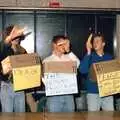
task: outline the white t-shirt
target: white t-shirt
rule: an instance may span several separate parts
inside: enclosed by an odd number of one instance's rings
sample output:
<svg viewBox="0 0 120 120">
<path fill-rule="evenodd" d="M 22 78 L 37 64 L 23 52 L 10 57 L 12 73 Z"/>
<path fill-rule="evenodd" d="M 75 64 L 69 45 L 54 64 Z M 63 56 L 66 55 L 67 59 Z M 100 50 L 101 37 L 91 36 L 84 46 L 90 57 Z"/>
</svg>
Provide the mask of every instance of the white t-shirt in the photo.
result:
<svg viewBox="0 0 120 120">
<path fill-rule="evenodd" d="M 76 61 L 77 63 L 77 69 L 79 67 L 80 63 L 80 61 L 76 55 L 72 52 L 71 52 L 67 54 L 64 54 L 60 57 L 56 56 L 58 55 L 52 54 L 52 55 L 48 57 L 43 60 L 43 64 L 44 62 L 53 61 Z"/>
<path fill-rule="evenodd" d="M 68 55 L 69 57 L 72 61 L 76 61 L 77 63 L 77 69 L 79 67 L 80 63 L 80 61 L 78 57 L 72 52 L 69 53 L 65 55 Z"/>
</svg>

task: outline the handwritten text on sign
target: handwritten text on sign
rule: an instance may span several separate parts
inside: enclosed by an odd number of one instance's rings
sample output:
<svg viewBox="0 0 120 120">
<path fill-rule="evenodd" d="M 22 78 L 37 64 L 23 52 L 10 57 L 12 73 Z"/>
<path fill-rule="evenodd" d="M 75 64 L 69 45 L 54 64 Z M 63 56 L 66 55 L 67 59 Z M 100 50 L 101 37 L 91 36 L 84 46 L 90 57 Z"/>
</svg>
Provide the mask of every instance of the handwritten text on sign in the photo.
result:
<svg viewBox="0 0 120 120">
<path fill-rule="evenodd" d="M 119 93 L 120 93 L 120 71 L 114 71 L 116 72 L 105 73 L 107 74 L 102 74 L 98 76 L 99 80 L 98 78 L 98 83 L 100 96 L 105 96 L 114 94 Z"/>
<path fill-rule="evenodd" d="M 97 79 L 99 89 L 99 93 L 100 97 L 102 97 L 112 95 L 118 93 L 120 93 L 120 65 L 119 61 L 115 60 L 112 60 L 110 61 L 98 63 L 95 64 Z"/>
<path fill-rule="evenodd" d="M 76 74 L 74 73 L 45 73 L 44 75 L 46 76 L 44 76 L 46 83 L 45 81 L 46 96 L 60 95 L 69 94 L 77 93 L 78 91 L 77 85 L 77 81 Z"/>
<path fill-rule="evenodd" d="M 41 69 L 40 65 L 33 65 L 35 66 L 22 67 L 18 68 L 14 68 L 13 71 L 13 79 L 14 83 L 13 81 L 14 87 L 14 91 L 16 91 L 24 89 L 36 87 L 40 86 L 41 82 L 40 80 L 41 74 Z"/>
</svg>

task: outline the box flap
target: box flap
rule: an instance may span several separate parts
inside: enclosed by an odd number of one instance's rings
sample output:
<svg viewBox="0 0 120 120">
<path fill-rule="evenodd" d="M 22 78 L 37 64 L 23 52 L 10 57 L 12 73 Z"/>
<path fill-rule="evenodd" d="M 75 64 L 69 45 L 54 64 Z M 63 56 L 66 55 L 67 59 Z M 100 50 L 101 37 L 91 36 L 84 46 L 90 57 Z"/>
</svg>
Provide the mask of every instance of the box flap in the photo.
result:
<svg viewBox="0 0 120 120">
<path fill-rule="evenodd" d="M 95 66 L 94 67 L 96 68 L 96 72 L 97 74 L 101 73 L 105 73 L 112 72 L 120 70 L 120 64 L 118 60 L 116 59 L 117 60 L 112 60 L 103 62 L 99 62 L 94 64 Z"/>
<path fill-rule="evenodd" d="M 93 80 L 97 80 L 97 75 L 103 74 L 111 72 L 118 71 L 120 70 L 120 61 L 116 59 L 114 60 L 107 61 L 95 63 L 91 65 L 90 72 L 90 76 Z"/>
<path fill-rule="evenodd" d="M 11 64 L 12 68 L 15 68 L 29 66 L 39 64 L 40 64 L 40 57 L 37 55 L 39 54 L 33 53 L 29 54 L 28 54 L 14 55 L 9 57 L 10 59 Z"/>
<path fill-rule="evenodd" d="M 43 69 L 44 73 L 76 73 L 77 69 L 77 64 L 74 60 L 74 62 L 72 61 L 68 61 L 62 62 L 64 61 L 60 62 L 62 61 L 54 61 L 50 62 L 45 62 L 43 65 Z"/>
</svg>

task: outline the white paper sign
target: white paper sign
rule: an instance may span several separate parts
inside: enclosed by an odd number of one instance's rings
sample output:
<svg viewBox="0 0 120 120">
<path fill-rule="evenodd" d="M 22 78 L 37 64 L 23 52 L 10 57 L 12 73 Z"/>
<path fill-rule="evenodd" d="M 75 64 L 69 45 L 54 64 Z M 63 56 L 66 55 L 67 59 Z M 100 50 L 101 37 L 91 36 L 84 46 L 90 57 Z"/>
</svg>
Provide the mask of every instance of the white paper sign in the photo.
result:
<svg viewBox="0 0 120 120">
<path fill-rule="evenodd" d="M 69 94 L 78 93 L 77 80 L 77 78 L 75 73 L 44 73 L 45 84 L 46 96 L 60 95 Z"/>
</svg>

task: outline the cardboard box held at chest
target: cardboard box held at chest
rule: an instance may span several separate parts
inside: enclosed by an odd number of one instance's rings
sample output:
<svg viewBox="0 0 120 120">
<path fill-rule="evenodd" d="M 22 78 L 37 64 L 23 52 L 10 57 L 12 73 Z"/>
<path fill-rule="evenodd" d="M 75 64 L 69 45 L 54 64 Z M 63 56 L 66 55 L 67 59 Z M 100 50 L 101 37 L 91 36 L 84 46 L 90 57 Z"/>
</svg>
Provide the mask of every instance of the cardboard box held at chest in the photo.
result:
<svg viewBox="0 0 120 120">
<path fill-rule="evenodd" d="M 50 62 L 45 62 L 43 65 L 44 70 L 44 74 L 45 86 L 46 96 L 62 95 L 69 94 L 73 94 L 78 93 L 77 80 L 76 74 L 77 70 L 77 66 L 76 62 L 72 61 L 48 61 Z"/>
<path fill-rule="evenodd" d="M 26 89 L 40 86 L 41 84 L 41 67 L 40 58 L 36 53 L 33 53 L 29 54 L 15 55 L 6 57 L 1 63 L 2 65 L 3 74 L 7 74 L 11 72 L 13 76 L 13 81 L 14 91 L 17 91 Z"/>
<path fill-rule="evenodd" d="M 114 60 L 113 60 L 102 62 L 95 63 L 91 66 L 90 75 L 90 76 L 93 81 L 93 82 L 97 82 L 99 90 L 99 96 L 102 97 L 112 95 L 118 93 L 120 93 L 120 60 L 116 59 Z"/>
</svg>

